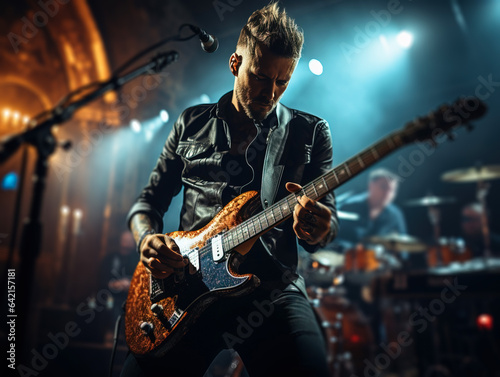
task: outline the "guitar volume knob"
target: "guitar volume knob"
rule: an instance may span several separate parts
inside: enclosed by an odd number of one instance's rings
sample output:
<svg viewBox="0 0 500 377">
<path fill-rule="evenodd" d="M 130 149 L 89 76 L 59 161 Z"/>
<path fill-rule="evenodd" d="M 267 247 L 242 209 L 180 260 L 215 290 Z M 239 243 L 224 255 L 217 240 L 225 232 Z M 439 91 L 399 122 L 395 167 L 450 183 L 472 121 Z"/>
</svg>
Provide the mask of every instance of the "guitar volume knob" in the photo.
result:
<svg viewBox="0 0 500 377">
<path fill-rule="evenodd" d="M 163 306 L 159 304 L 155 303 L 156 304 L 152 304 L 150 309 L 154 314 L 154 315 L 158 317 L 163 315 Z"/>
<path fill-rule="evenodd" d="M 144 335 L 148 335 L 152 334 L 154 327 L 152 323 L 148 322 L 143 322 L 140 324 L 140 328 L 144 334 Z"/>
</svg>

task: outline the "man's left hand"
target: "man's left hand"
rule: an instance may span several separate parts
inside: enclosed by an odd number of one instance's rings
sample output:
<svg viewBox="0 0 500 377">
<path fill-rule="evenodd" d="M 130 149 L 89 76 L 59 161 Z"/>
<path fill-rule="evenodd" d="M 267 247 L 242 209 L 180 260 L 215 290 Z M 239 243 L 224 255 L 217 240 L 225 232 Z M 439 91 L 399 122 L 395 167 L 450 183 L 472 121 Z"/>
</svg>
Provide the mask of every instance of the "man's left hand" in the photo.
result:
<svg viewBox="0 0 500 377">
<path fill-rule="evenodd" d="M 304 195 L 298 197 L 298 204 L 296 204 L 293 213 L 294 222 L 293 224 L 293 228 L 298 238 L 304 240 L 311 245 L 315 245 L 324 239 L 330 231 L 330 223 L 332 214 L 330 209 L 321 203 L 310 198 Z M 293 193 L 301 190 L 302 188 L 299 184 L 288 182 L 286 184 L 286 188 L 289 192 Z"/>
</svg>

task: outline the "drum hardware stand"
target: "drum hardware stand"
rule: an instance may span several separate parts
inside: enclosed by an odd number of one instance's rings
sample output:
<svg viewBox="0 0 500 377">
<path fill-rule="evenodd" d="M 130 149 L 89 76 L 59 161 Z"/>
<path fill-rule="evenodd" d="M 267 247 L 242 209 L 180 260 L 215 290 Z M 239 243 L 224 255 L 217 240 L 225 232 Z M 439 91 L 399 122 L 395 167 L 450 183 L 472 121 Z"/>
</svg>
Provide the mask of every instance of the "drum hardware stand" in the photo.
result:
<svg viewBox="0 0 500 377">
<path fill-rule="evenodd" d="M 439 208 L 436 206 L 428 206 L 428 217 L 431 224 L 433 228 L 434 236 L 434 244 L 437 251 L 436 254 L 437 261 L 436 262 L 436 266 L 443 266 L 443 257 L 440 248 L 440 239 L 441 235 L 440 218 L 441 213 Z"/>
<path fill-rule="evenodd" d="M 481 206 L 481 227 L 483 235 L 484 245 L 483 255 L 485 266 L 488 260 L 491 256 L 490 243 L 490 231 L 488 218 L 487 213 L 487 206 L 486 199 L 490 187 L 489 183 L 482 180 L 478 180 L 477 184 L 476 195 L 477 199 Z M 481 167 L 478 163 L 477 169 L 480 171 Z"/>
<path fill-rule="evenodd" d="M 333 328 L 336 333 L 336 337 L 330 337 L 330 342 L 338 344 L 338 350 L 332 361 L 333 363 L 333 367 L 334 377 L 341 377 L 344 370 L 350 373 L 354 372 L 350 361 L 352 356 L 349 351 L 344 351 L 344 338 L 342 321 L 343 319 L 343 314 L 339 312 L 335 315 L 336 320 L 333 324 L 329 323 L 328 326 Z"/>
</svg>

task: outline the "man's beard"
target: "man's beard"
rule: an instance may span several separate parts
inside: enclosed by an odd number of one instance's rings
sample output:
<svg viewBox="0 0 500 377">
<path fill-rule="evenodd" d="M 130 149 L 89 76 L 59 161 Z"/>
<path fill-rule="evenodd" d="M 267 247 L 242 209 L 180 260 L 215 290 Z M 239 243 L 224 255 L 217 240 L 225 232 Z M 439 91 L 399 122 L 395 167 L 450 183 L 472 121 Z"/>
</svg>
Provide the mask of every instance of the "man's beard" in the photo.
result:
<svg viewBox="0 0 500 377">
<path fill-rule="evenodd" d="M 239 103 L 243 109 L 247 117 L 251 119 L 259 122 L 264 120 L 275 109 L 276 105 L 273 101 L 269 102 L 264 98 L 256 98 L 255 100 L 251 100 L 248 92 L 249 91 L 239 85 L 236 89 L 236 98 Z M 268 110 L 252 108 L 251 106 L 254 102 L 258 103 L 262 103 L 264 105 L 269 105 Z"/>
</svg>

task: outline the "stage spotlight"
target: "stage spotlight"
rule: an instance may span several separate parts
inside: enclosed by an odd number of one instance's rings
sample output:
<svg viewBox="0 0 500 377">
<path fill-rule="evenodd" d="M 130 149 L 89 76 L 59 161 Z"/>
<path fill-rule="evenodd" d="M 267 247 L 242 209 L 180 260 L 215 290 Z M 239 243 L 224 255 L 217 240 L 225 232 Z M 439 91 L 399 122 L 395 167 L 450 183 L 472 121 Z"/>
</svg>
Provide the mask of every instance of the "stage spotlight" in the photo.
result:
<svg viewBox="0 0 500 377">
<path fill-rule="evenodd" d="M 73 213 L 75 219 L 81 219 L 83 217 L 83 213 L 82 210 L 78 209 L 75 209 Z"/>
<path fill-rule="evenodd" d="M 8 172 L 4 177 L 2 181 L 2 189 L 5 190 L 16 190 L 17 188 L 18 177 L 17 173 L 13 172 Z"/>
<path fill-rule="evenodd" d="M 323 72 L 323 67 L 322 63 L 319 60 L 315 59 L 311 59 L 309 63 L 309 68 L 311 72 L 315 75 L 321 75 Z"/>
<path fill-rule="evenodd" d="M 142 128 L 142 126 L 140 122 L 136 119 L 132 119 L 130 123 L 130 126 L 133 132 L 138 133 L 140 133 Z"/>
<path fill-rule="evenodd" d="M 413 43 L 413 35 L 410 33 L 406 31 L 402 31 L 397 35 L 396 39 L 400 46 L 407 49 L 411 47 Z"/>
<path fill-rule="evenodd" d="M 386 37 L 384 35 L 380 35 L 379 38 L 379 40 L 381 44 L 385 51 L 389 52 L 390 50 L 389 44 Z"/>
<path fill-rule="evenodd" d="M 206 94 L 202 94 L 200 97 L 200 103 L 204 104 L 209 103 L 211 102 L 210 97 Z"/>
<path fill-rule="evenodd" d="M 167 111 L 165 110 L 161 110 L 159 114 L 160 115 L 160 119 L 164 122 L 162 123 L 167 123 L 169 119 L 169 115 Z"/>
</svg>

